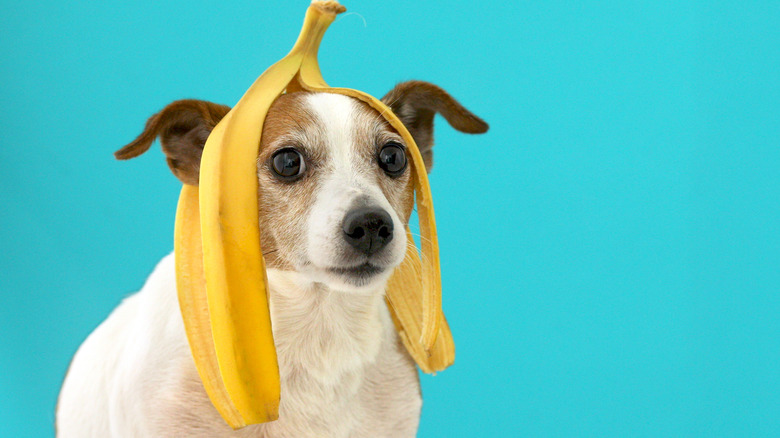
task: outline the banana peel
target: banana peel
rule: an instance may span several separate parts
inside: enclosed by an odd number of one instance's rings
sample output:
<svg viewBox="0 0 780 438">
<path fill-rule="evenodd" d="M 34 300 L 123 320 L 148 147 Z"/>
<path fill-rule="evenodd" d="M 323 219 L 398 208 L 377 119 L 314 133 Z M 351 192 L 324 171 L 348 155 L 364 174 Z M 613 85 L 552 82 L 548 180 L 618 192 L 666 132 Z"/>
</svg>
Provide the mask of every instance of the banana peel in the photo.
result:
<svg viewBox="0 0 780 438">
<path fill-rule="evenodd" d="M 347 9 L 335 1 L 314 1 L 308 8 L 300 35 L 289 53 L 263 73 L 215 128 L 207 139 L 202 156 L 199 187 L 185 185 L 182 189 L 176 216 L 175 247 L 177 290 L 186 332 L 197 370 L 210 399 L 227 424 L 235 429 L 277 419 L 280 399 L 279 371 L 270 318 L 266 272 L 260 244 L 256 164 L 263 122 L 272 103 L 282 93 L 302 90 L 340 94 L 359 99 L 378 111 L 399 133 L 408 147 L 421 234 L 419 253 L 407 227 L 409 246 L 406 257 L 389 281 L 386 298 L 394 324 L 407 351 L 423 371 L 429 373 L 442 370 L 454 362 L 454 345 L 448 325 L 441 310 L 441 290 L 438 245 L 432 200 L 425 165 L 414 140 L 401 121 L 378 99 L 356 90 L 329 87 L 322 77 L 317 60 L 317 52 L 324 33 L 337 15 Z"/>
<path fill-rule="evenodd" d="M 422 283 L 422 262 L 411 233 L 407 226 L 407 252 L 402 263 L 396 270 L 389 280 L 386 292 L 386 300 L 395 326 L 401 340 L 410 355 L 424 373 L 434 373 L 453 365 L 455 348 L 450 329 L 443 312 L 439 308 L 439 329 L 435 342 L 430 350 L 426 350 L 420 339 L 425 311 L 422 305 L 425 288 Z"/>
</svg>

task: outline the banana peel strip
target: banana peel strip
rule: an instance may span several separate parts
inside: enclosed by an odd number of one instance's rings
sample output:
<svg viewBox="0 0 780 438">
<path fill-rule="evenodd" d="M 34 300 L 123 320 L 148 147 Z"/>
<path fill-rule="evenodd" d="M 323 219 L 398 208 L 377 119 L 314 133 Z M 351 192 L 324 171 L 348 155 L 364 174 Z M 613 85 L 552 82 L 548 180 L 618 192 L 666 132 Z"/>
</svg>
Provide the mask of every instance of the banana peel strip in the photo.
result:
<svg viewBox="0 0 780 438">
<path fill-rule="evenodd" d="M 407 146 L 411 161 L 421 235 L 421 259 L 408 228 L 409 247 L 405 260 L 389 281 L 387 301 L 395 325 L 404 345 L 420 368 L 429 373 L 444 369 L 454 361 L 454 345 L 450 331 L 442 312 L 438 245 L 431 194 L 424 162 L 412 137 L 401 121 L 380 100 L 356 90 L 329 87 L 322 78 L 317 61 L 317 52 L 323 35 L 338 13 L 346 10 L 337 1 L 314 1 L 307 11 L 299 37 L 290 53 L 264 72 L 210 134 L 203 151 L 199 187 L 185 185 L 182 189 L 176 216 L 175 245 L 177 288 L 185 329 L 196 366 L 208 395 L 224 420 L 234 429 L 277 419 L 280 391 L 279 372 L 271 325 L 265 267 L 260 245 L 256 169 L 256 161 L 263 121 L 273 101 L 282 93 L 302 90 L 341 94 L 359 99 L 378 111 L 399 132 Z"/>
<path fill-rule="evenodd" d="M 240 413 L 236 411 L 222 381 L 219 371 L 210 325 L 201 242 L 198 186 L 184 185 L 181 191 L 177 209 L 174 236 L 174 246 L 178 299 L 189 344 L 197 365 L 197 370 L 209 397 L 225 421 L 231 425 L 239 425 L 243 423 Z"/>
<path fill-rule="evenodd" d="M 410 243 L 407 247 L 407 253 L 403 262 L 396 270 L 390 279 L 387 287 L 386 300 L 397 331 L 402 342 L 407 350 L 423 372 L 432 373 L 443 370 L 454 363 L 455 351 L 454 343 L 449 326 L 442 312 L 440 326 L 437 338 L 429 355 L 419 340 L 422 329 L 422 316 L 423 310 L 421 306 L 423 289 L 422 284 L 422 263 L 416 247 Z M 409 242 L 413 242 L 411 232 L 407 226 L 406 234 Z"/>
</svg>

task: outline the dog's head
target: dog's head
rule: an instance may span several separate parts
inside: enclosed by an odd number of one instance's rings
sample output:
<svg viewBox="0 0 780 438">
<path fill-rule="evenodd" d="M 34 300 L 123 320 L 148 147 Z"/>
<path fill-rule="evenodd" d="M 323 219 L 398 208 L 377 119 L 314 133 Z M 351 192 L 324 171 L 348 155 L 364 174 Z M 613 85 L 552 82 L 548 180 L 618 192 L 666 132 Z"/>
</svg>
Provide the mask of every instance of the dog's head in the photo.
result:
<svg viewBox="0 0 780 438">
<path fill-rule="evenodd" d="M 373 109 L 359 100 L 338 94 L 297 92 L 280 96 L 272 105 L 263 125 L 257 167 L 261 244 L 268 267 L 296 272 L 304 281 L 322 283 L 332 288 L 351 291 L 372 290 L 383 284 L 403 259 L 408 245 L 405 229 L 413 207 L 414 199 L 408 149 L 401 136 Z M 148 150 L 155 138 L 159 137 L 170 168 L 184 184 L 198 185 L 201 153 L 209 133 L 231 108 L 205 101 L 181 100 L 172 103 L 149 119 L 141 136 L 114 154 L 120 159 L 132 158 Z M 463 132 L 480 133 L 487 131 L 487 124 L 463 107 L 441 88 L 425 82 L 409 81 L 398 85 L 382 99 L 401 120 L 413 136 L 429 172 L 433 163 L 433 118 L 439 112 L 455 128 Z"/>
</svg>

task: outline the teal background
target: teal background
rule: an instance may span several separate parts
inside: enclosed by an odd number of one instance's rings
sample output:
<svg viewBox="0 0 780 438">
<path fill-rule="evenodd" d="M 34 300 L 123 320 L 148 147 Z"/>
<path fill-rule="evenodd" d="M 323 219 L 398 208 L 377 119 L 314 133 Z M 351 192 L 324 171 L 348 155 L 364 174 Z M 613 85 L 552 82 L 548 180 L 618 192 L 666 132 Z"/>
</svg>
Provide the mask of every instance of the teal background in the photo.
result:
<svg viewBox="0 0 780 438">
<path fill-rule="evenodd" d="M 440 232 L 445 308 L 459 348 L 455 366 L 434 377 L 423 377 L 424 405 L 419 437 L 529 436 L 534 437 L 780 437 L 780 293 L 780 4 L 775 1 L 450 1 L 346 2 L 352 14 L 339 17 L 326 36 L 321 51 L 321 68 L 330 84 L 353 87 L 381 96 L 397 81 L 414 78 L 436 82 L 492 125 L 487 136 L 465 136 L 437 120 L 436 166 L 431 177 Z M 52 437 L 56 397 L 70 359 L 82 341 L 126 295 L 139 288 L 158 260 L 172 249 L 172 230 L 179 183 L 168 171 L 158 147 L 132 162 L 114 162 L 112 152 L 136 137 L 146 118 L 174 99 L 195 97 L 232 105 L 263 70 L 286 53 L 297 35 L 307 0 L 266 3 L 252 1 L 4 2 L 0 8 L 0 144 L 0 437 Z"/>
</svg>

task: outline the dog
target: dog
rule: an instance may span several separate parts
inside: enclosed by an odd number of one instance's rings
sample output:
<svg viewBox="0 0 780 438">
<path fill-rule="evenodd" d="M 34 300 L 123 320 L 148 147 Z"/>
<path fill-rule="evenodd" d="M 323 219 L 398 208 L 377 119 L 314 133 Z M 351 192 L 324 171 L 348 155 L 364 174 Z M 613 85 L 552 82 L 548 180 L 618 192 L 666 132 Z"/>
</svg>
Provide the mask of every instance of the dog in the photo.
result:
<svg viewBox="0 0 780 438">
<path fill-rule="evenodd" d="M 384 300 L 385 286 L 394 269 L 402 262 L 409 242 L 404 231 L 413 208 L 413 184 L 406 143 L 375 109 L 352 97 L 327 93 L 296 92 L 281 95 L 272 105 L 263 124 L 257 166 L 260 235 L 267 267 L 270 311 L 281 379 L 280 419 L 232 431 L 210 402 L 197 372 L 186 337 L 177 299 L 173 253 L 162 259 L 139 292 L 125 299 L 79 348 L 70 365 L 59 396 L 56 419 L 58 437 L 409 437 L 416 435 L 423 400 L 416 366 L 400 341 Z M 123 160 L 143 154 L 158 137 L 172 173 L 185 184 L 198 185 L 201 153 L 209 133 L 231 108 L 200 100 L 175 101 L 150 118 L 138 138 L 114 154 Z M 410 131 L 430 172 L 433 165 L 433 116 L 439 112 L 452 127 L 466 133 L 485 133 L 489 126 L 436 85 L 418 80 L 400 83 L 382 98 Z"/>
</svg>

